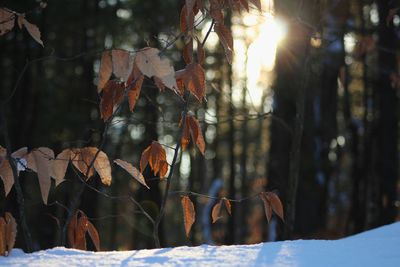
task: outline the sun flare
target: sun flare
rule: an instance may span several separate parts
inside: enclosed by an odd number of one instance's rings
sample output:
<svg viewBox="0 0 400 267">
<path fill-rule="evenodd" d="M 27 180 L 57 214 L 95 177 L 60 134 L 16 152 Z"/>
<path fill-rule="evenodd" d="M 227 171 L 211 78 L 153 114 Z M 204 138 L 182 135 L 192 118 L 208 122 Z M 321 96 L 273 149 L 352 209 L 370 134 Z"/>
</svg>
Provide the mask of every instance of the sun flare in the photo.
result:
<svg viewBox="0 0 400 267">
<path fill-rule="evenodd" d="M 273 77 L 272 72 L 274 68 L 276 51 L 279 44 L 283 42 L 287 32 L 287 28 L 285 23 L 274 16 L 273 5 L 273 0 L 263 0 L 263 12 L 261 13 L 254 11 L 240 15 L 241 25 L 233 27 L 233 31 L 235 46 L 235 55 L 233 67 L 234 76 L 234 90 L 242 90 L 242 86 L 246 86 L 248 91 L 247 96 L 247 101 L 254 106 L 260 106 L 262 97 L 266 90 L 270 87 Z M 233 94 L 239 96 L 242 95 L 238 92 Z M 234 99 L 235 102 L 239 102 L 241 99 Z"/>
</svg>

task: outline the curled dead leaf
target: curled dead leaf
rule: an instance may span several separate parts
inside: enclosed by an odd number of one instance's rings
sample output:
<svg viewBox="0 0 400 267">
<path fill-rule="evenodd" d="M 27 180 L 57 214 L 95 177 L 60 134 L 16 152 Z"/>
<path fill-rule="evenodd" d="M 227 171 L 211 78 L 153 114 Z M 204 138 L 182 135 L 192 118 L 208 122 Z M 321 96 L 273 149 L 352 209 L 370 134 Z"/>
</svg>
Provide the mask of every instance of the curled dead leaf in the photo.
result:
<svg viewBox="0 0 400 267">
<path fill-rule="evenodd" d="M 183 196 L 181 200 L 181 204 L 183 209 L 184 223 L 185 228 L 186 236 L 189 236 L 190 231 L 192 226 L 195 221 L 195 211 L 194 206 L 192 202 L 188 196 Z"/>
<path fill-rule="evenodd" d="M 120 159 L 118 159 L 114 160 L 114 164 L 115 163 L 126 171 L 136 180 L 144 186 L 149 189 L 149 186 L 146 184 L 144 176 L 131 164 L 125 161 Z"/>
</svg>

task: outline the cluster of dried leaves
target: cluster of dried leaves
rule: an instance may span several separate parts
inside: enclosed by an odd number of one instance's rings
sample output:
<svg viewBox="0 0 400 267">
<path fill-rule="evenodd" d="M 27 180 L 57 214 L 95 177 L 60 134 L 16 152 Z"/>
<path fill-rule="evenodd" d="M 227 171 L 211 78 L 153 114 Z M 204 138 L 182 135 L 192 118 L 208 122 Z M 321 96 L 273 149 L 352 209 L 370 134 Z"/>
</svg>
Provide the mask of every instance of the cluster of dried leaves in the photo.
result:
<svg viewBox="0 0 400 267">
<path fill-rule="evenodd" d="M 54 153 L 50 148 L 44 147 L 35 148 L 28 152 L 28 148 L 24 147 L 16 151 L 11 154 L 12 159 L 17 163 L 18 172 L 29 170 L 37 173 L 43 201 L 47 205 L 49 192 L 51 187 L 51 178 L 55 179 L 55 187 L 64 181 L 67 168 L 70 162 L 83 176 L 87 180 L 94 176 L 95 172 L 98 174 L 103 184 L 109 186 L 112 180 L 112 170 L 108 156 L 102 151 L 94 147 L 74 148 L 65 149 L 55 157 Z M 6 197 L 14 184 L 14 177 L 11 165 L 7 157 L 7 150 L 0 146 L 0 176 L 3 181 Z M 148 188 L 141 173 L 133 166 L 129 163 L 117 158 L 114 162 L 125 170 L 135 179 Z"/>
<path fill-rule="evenodd" d="M 23 13 L 18 13 L 9 9 L 5 8 L 0 8 L 0 36 L 5 34 L 9 32 L 14 28 L 15 24 L 16 21 L 18 25 L 21 30 L 24 26 L 28 32 L 34 40 L 43 46 L 43 43 L 41 39 L 41 34 L 39 29 L 36 25 L 31 23 L 27 20 L 26 21 L 25 14 Z"/>
<path fill-rule="evenodd" d="M 264 205 L 265 214 L 268 221 L 269 222 L 272 216 L 272 211 L 284 222 L 283 206 L 278 196 L 273 192 L 260 192 L 259 197 L 262 201 Z M 196 216 L 194 205 L 188 196 L 182 196 L 181 201 L 183 212 L 185 231 L 188 237 L 193 223 L 195 222 Z M 217 222 L 222 217 L 221 213 L 223 205 L 230 216 L 232 212 L 231 201 L 225 198 L 222 198 L 213 206 L 211 214 L 212 219 L 212 223 Z"/>
<path fill-rule="evenodd" d="M 79 209 L 73 216 L 71 221 L 68 226 L 68 240 L 71 247 L 76 249 L 87 250 L 86 233 L 88 233 L 97 251 L 100 251 L 100 240 L 98 232 L 92 223 L 88 219 L 86 215 Z"/>
</svg>

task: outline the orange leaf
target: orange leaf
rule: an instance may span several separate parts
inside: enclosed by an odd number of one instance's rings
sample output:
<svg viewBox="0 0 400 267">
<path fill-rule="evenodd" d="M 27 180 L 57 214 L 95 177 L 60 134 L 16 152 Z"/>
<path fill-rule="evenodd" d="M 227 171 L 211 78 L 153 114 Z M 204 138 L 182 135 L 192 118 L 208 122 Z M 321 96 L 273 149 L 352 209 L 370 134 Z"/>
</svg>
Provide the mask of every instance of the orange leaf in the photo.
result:
<svg viewBox="0 0 400 267">
<path fill-rule="evenodd" d="M 144 186 L 148 188 L 149 189 L 148 185 L 146 184 L 145 179 L 141 173 L 131 164 L 125 161 L 120 159 L 117 159 L 113 161 L 126 171 L 136 180 Z"/>
<path fill-rule="evenodd" d="M 17 233 L 17 224 L 13 216 L 8 212 L 6 212 L 5 215 L 6 229 L 5 227 L 6 239 L 6 245 L 7 255 L 10 253 L 13 248 L 14 247 Z"/>
<path fill-rule="evenodd" d="M 111 80 L 109 80 L 103 89 L 103 92 L 100 103 L 101 117 L 102 117 L 104 121 L 106 121 L 112 117 L 114 109 L 122 102 L 124 94 L 124 90 L 125 88 L 123 83 L 118 82 Z"/>
<path fill-rule="evenodd" d="M 279 198 L 275 193 L 271 192 L 267 192 L 266 195 L 266 196 L 269 201 L 273 211 L 284 221 L 284 217 L 283 206 Z"/>
<path fill-rule="evenodd" d="M 200 64 L 196 63 L 192 63 L 188 65 L 187 65 L 184 72 L 183 73 L 183 80 L 187 89 L 201 102 L 202 100 L 205 96 L 205 73 L 203 69 Z"/>
<path fill-rule="evenodd" d="M 2 180 L 4 185 L 5 195 L 6 196 L 8 195 L 11 190 L 11 189 L 14 184 L 14 177 L 12 169 L 10 164 L 8 160 L 6 159 L 4 159 L 0 161 L 0 177 Z"/>
<path fill-rule="evenodd" d="M 259 196 L 261 199 L 263 201 L 265 214 L 268 222 L 270 222 L 272 215 L 272 210 L 270 202 L 267 197 L 265 192 L 261 192 L 259 195 Z"/>
<path fill-rule="evenodd" d="M 112 59 L 109 51 L 104 51 L 102 54 L 101 63 L 100 61 L 99 77 L 98 86 L 97 84 L 98 93 L 100 93 L 109 80 L 111 76 L 112 72 Z"/>
<path fill-rule="evenodd" d="M 71 247 L 74 248 L 75 246 L 75 233 L 77 226 L 78 223 L 77 218 L 77 213 L 75 213 L 72 217 L 67 229 L 67 233 L 68 241 Z"/>
<path fill-rule="evenodd" d="M 177 87 L 175 77 L 175 73 L 174 69 L 171 65 L 169 60 L 165 58 L 161 59 L 159 55 L 160 51 L 155 48 L 146 47 L 136 53 L 135 62 L 139 69 L 142 73 L 150 78 L 154 76 L 160 78 L 164 85 L 170 89 L 177 90 Z"/>
<path fill-rule="evenodd" d="M 103 184 L 108 186 L 111 184 L 112 178 L 111 172 L 111 168 L 108 157 L 103 151 L 98 151 L 97 147 L 87 147 L 79 149 L 73 149 L 71 155 L 71 160 L 74 166 L 88 179 L 94 175 L 95 170 L 99 175 Z M 91 167 L 88 172 L 89 166 Z M 97 153 L 97 157 L 95 157 Z"/>
<path fill-rule="evenodd" d="M 231 31 L 224 25 L 220 23 L 216 23 L 214 27 L 214 30 L 217 34 L 223 46 L 225 53 L 227 59 L 230 64 L 232 64 L 232 59 L 234 47 L 233 49 L 233 39 Z"/>
<path fill-rule="evenodd" d="M 100 251 L 100 238 L 97 230 L 94 226 L 90 221 L 87 221 L 87 230 L 91 238 L 94 245 L 95 245 L 96 251 Z"/>
<path fill-rule="evenodd" d="M 220 217 L 221 209 L 222 200 L 219 201 L 219 202 L 215 204 L 212 210 L 212 223 L 214 223 L 221 218 L 223 217 L 221 215 Z"/>
<path fill-rule="evenodd" d="M 227 210 L 227 211 L 229 214 L 230 215 L 231 215 L 231 211 L 232 213 L 231 208 L 231 204 L 229 200 L 228 199 L 224 199 L 225 206 Z"/>
<path fill-rule="evenodd" d="M 160 178 L 164 178 L 168 170 L 168 164 L 166 160 L 166 153 L 164 149 L 158 142 L 154 141 L 153 141 L 151 145 L 145 149 L 142 153 L 140 164 L 140 168 L 142 173 L 147 165 L 148 164 L 149 164 L 155 175 L 159 174 Z"/>
<path fill-rule="evenodd" d="M 6 238 L 6 223 L 4 218 L 2 217 L 0 217 L 0 255 L 3 256 L 7 255 L 6 252 L 7 241 Z"/>
<path fill-rule="evenodd" d="M 184 128 L 183 130 L 181 142 L 182 150 L 185 150 L 187 146 L 190 142 L 190 126 L 188 122 L 187 116 L 186 115 Z M 178 126 L 182 127 L 182 118 Z"/>
<path fill-rule="evenodd" d="M 128 94 L 128 99 L 130 111 L 132 112 L 135 106 L 136 102 L 139 97 L 142 85 L 144 80 L 144 76 L 136 65 L 137 64 L 134 64 L 132 72 L 127 82 Z"/>
<path fill-rule="evenodd" d="M 143 172 L 145 169 L 148 163 L 150 156 L 151 150 L 151 146 L 148 146 L 142 153 L 140 163 L 140 170 L 143 174 Z"/>
<path fill-rule="evenodd" d="M 188 124 L 189 122 L 192 138 L 196 144 L 200 152 L 204 155 L 205 151 L 205 143 L 201 130 L 198 120 L 193 116 L 188 116 Z"/>
<path fill-rule="evenodd" d="M 5 34 L 12 30 L 15 24 L 15 16 L 13 13 L 6 10 L 2 8 L 0 8 L 0 36 Z"/>
<path fill-rule="evenodd" d="M 64 181 L 64 177 L 70 160 L 71 154 L 71 150 L 69 149 L 65 149 L 60 153 L 58 154 L 52 165 L 52 175 L 51 175 L 55 180 L 55 185 L 57 186 Z"/>
<path fill-rule="evenodd" d="M 113 72 L 115 76 L 123 81 L 127 81 L 129 76 L 132 71 L 133 65 L 133 61 L 134 63 L 133 57 L 131 57 L 128 51 L 120 49 L 114 49 L 111 51 L 112 57 L 112 64 Z"/>
<path fill-rule="evenodd" d="M 192 226 L 195 221 L 195 211 L 194 206 L 192 202 L 188 196 L 183 196 L 181 200 L 181 204 L 183 209 L 184 221 L 186 235 L 189 236 L 190 231 Z"/>
<path fill-rule="evenodd" d="M 0 255 L 4 256 L 8 256 L 14 246 L 17 232 L 17 225 L 15 220 L 11 214 L 12 213 L 6 212 L 4 218 L 0 216 Z"/>
</svg>

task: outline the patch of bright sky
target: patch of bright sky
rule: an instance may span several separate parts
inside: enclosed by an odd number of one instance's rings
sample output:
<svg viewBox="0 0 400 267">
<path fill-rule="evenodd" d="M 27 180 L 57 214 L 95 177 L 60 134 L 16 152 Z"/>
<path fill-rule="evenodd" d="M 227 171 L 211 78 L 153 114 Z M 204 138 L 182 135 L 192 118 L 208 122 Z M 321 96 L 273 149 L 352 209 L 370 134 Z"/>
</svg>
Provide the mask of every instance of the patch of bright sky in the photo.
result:
<svg viewBox="0 0 400 267">
<path fill-rule="evenodd" d="M 287 31 L 285 23 L 274 17 L 273 0 L 263 0 L 262 3 L 263 10 L 260 14 L 256 9 L 251 9 L 249 13 L 244 12 L 238 17 L 233 19 L 235 22 L 232 28 L 234 40 L 235 52 L 233 66 L 233 89 L 234 103 L 237 104 L 241 102 L 243 88 L 247 86 L 247 104 L 256 108 L 261 105 L 262 96 L 266 93 L 272 82 L 272 72 L 274 68 L 276 51 L 279 44 L 283 41 Z"/>
</svg>

